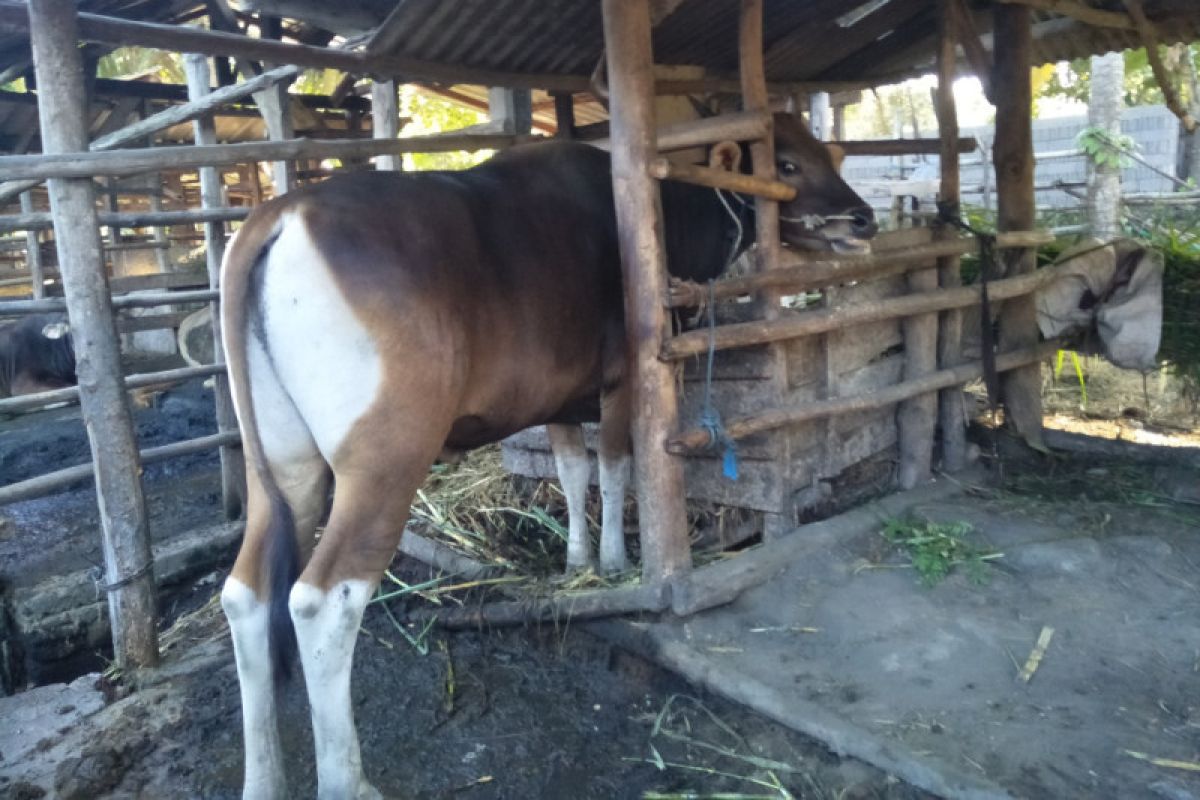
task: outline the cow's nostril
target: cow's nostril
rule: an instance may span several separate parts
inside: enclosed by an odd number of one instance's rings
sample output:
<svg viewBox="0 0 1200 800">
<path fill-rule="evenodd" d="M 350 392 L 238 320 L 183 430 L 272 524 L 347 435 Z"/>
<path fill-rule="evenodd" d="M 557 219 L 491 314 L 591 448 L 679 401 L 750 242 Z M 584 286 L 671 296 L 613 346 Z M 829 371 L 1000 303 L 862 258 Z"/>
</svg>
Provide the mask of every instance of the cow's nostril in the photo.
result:
<svg viewBox="0 0 1200 800">
<path fill-rule="evenodd" d="M 877 232 L 878 228 L 873 211 L 870 207 L 864 206 L 851 211 L 851 230 L 857 237 L 867 238 L 872 236 Z"/>
</svg>

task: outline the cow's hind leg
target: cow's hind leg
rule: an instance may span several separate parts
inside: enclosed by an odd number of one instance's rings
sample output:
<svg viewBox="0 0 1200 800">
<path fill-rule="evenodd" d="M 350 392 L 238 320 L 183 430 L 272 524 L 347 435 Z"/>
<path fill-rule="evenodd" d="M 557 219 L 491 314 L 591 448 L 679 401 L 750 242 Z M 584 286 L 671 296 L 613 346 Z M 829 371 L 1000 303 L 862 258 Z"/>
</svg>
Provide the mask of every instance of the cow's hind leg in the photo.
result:
<svg viewBox="0 0 1200 800">
<path fill-rule="evenodd" d="M 554 424 L 546 427 L 554 456 L 558 475 L 562 485 L 568 511 L 567 572 L 591 568 L 593 561 L 592 546 L 588 530 L 586 504 L 590 473 L 590 466 L 582 428 L 578 425 Z"/>
<path fill-rule="evenodd" d="M 410 449 L 405 453 L 380 455 L 381 450 L 363 448 L 360 452 L 375 463 L 335 466 L 336 489 L 330 520 L 311 558 L 291 592 L 289 602 L 310 701 L 316 752 L 319 798 L 337 799 L 378 798 L 379 794 L 365 778 L 350 696 L 350 677 L 355 644 L 364 610 L 396 550 L 407 517 L 411 500 L 441 446 L 438 440 L 428 448 Z"/>
<path fill-rule="evenodd" d="M 273 582 L 269 579 L 268 560 L 279 555 L 271 549 L 272 527 L 288 522 L 274 515 L 290 515 L 302 557 L 310 549 L 315 528 L 324 509 L 328 483 L 328 468 L 313 449 L 311 457 L 279 465 L 274 471 L 286 509 L 271 503 L 257 474 L 251 469 L 248 474 L 247 528 L 237 560 L 223 588 L 221 602 L 230 625 L 242 698 L 245 769 L 243 796 L 247 799 L 287 797 L 275 707 L 276 672 L 283 666 L 274 662 L 269 645 L 272 633 L 270 602 Z M 276 582 L 274 591 L 284 591 Z"/>
<path fill-rule="evenodd" d="M 624 534 L 624 505 L 631 471 L 630 404 L 630 388 L 625 381 L 603 393 L 601 400 L 601 423 L 599 453 L 599 474 L 602 503 L 602 526 L 600 546 L 600 566 L 605 573 L 622 572 L 628 567 Z"/>
</svg>

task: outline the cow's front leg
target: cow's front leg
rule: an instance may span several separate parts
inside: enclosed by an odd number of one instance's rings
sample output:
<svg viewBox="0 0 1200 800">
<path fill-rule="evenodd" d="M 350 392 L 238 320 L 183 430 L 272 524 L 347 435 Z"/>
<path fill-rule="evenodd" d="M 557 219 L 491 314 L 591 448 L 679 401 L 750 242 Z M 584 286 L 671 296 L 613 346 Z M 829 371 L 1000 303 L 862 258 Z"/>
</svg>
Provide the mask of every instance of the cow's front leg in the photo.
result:
<svg viewBox="0 0 1200 800">
<path fill-rule="evenodd" d="M 602 526 L 600 546 L 600 565 L 605 573 L 623 572 L 628 568 L 624 532 L 624 505 L 631 471 L 630 406 L 630 388 L 623 381 L 601 395 L 601 424 L 599 450 L 599 474 L 602 502 Z"/>
<path fill-rule="evenodd" d="M 582 428 L 577 425 L 547 425 L 547 430 L 567 505 L 568 515 L 567 572 L 592 567 L 592 547 L 588 531 L 586 503 L 590 474 L 590 466 Z"/>
</svg>

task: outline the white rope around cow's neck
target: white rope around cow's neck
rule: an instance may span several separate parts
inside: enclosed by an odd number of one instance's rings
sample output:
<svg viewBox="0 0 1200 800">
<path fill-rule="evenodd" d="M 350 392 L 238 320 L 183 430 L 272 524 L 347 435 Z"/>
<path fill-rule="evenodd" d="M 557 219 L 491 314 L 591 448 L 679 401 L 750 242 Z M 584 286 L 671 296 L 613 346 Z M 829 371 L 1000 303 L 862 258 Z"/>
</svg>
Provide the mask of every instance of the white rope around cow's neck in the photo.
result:
<svg viewBox="0 0 1200 800">
<path fill-rule="evenodd" d="M 811 213 L 793 217 L 780 215 L 778 219 L 782 222 L 798 223 L 808 230 L 818 230 L 830 222 L 839 220 L 854 221 L 854 215 L 847 214 L 831 215 L 822 215 Z M 743 206 L 755 212 L 755 206 L 737 193 L 731 193 L 736 201 Z M 736 217 L 724 199 L 722 190 L 716 189 L 717 193 L 731 216 Z M 739 235 L 740 233 L 740 219 L 739 222 Z"/>
</svg>

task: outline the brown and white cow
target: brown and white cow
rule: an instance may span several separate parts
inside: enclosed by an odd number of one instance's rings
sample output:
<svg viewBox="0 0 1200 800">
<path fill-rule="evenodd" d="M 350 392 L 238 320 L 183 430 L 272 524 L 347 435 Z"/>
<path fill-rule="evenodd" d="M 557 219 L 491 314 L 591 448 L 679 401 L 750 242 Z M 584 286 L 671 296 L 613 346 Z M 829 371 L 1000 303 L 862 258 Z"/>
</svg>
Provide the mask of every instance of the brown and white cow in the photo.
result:
<svg viewBox="0 0 1200 800">
<path fill-rule="evenodd" d="M 221 596 L 231 626 L 243 702 L 246 798 L 286 796 L 272 682 L 285 674 L 288 650 L 296 642 L 312 709 L 320 797 L 378 797 L 364 776 L 349 695 L 352 654 L 362 614 L 397 546 L 415 492 L 441 450 L 476 448 L 533 425 L 550 423 L 571 512 L 570 565 L 591 561 L 582 510 L 588 467 L 577 423 L 601 420 L 602 566 L 618 569 L 625 560 L 620 515 L 630 461 L 621 278 L 609 157 L 598 149 L 571 142 L 547 142 L 513 149 L 465 172 L 357 173 L 298 190 L 262 206 L 247 220 L 227 252 L 222 281 L 223 326 L 233 391 L 248 459 L 248 521 L 242 548 Z M 851 248 L 876 231 L 871 211 L 839 177 L 827 150 L 794 120 L 782 116 L 776 123 L 779 174 L 799 195 L 782 209 L 784 239 L 806 247 Z M 750 206 L 734 203 L 744 218 L 739 226 L 713 190 L 666 183 L 663 198 L 668 261 L 673 274 L 704 281 L 725 267 L 739 227 L 752 236 Z M 327 527 L 314 548 L 314 528 L 323 516 L 331 479 L 336 485 Z"/>
</svg>

